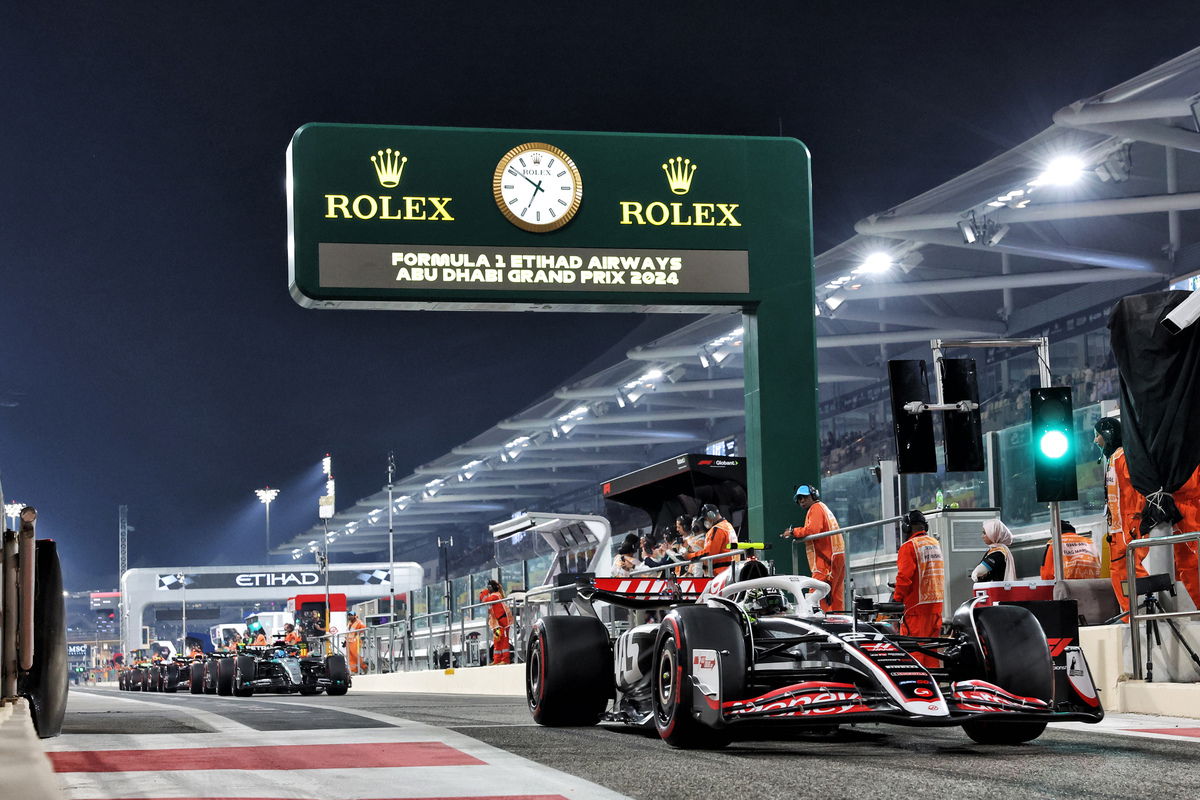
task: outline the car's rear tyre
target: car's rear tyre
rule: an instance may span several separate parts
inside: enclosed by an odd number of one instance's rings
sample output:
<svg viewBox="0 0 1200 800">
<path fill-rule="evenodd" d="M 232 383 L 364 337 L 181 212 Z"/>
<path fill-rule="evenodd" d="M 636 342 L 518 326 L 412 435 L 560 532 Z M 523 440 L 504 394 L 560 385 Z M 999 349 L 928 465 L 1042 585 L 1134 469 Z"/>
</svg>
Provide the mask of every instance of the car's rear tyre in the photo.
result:
<svg viewBox="0 0 1200 800">
<path fill-rule="evenodd" d="M 1024 608 L 1000 605 L 981 608 L 975 611 L 977 628 L 985 650 L 981 659 L 984 666 L 984 679 L 1018 696 L 1031 697 L 1050 702 L 1053 698 L 1053 666 L 1044 632 L 1034 616 Z M 989 719 L 964 722 L 963 729 L 972 740 L 982 744 L 1019 744 L 1037 739 L 1046 728 L 1046 722 L 1007 722 Z"/>
<path fill-rule="evenodd" d="M 209 659 L 205 664 L 205 671 L 203 683 L 203 694 L 217 694 L 217 689 L 219 664 L 226 659 L 218 658 Z"/>
<path fill-rule="evenodd" d="M 177 693 L 178 685 L 180 678 L 180 666 L 173 664 L 167 666 L 163 667 L 164 676 L 163 681 L 163 688 L 166 693 Z"/>
<path fill-rule="evenodd" d="M 725 610 L 698 606 L 689 606 L 674 609 L 661 624 L 655 652 L 652 691 L 655 724 L 660 737 L 673 747 L 684 749 L 716 749 L 726 746 L 732 740 L 729 728 L 714 728 L 700 722 L 695 715 L 692 673 L 692 655 L 696 649 L 715 650 L 720 658 L 721 701 L 739 698 L 743 694 L 745 682 L 745 645 L 739 623 Z"/>
<path fill-rule="evenodd" d="M 331 696 L 339 696 L 347 694 L 350 684 L 350 674 L 344 656 L 340 655 L 330 655 L 325 660 L 325 666 L 326 676 L 331 682 L 326 689 L 327 694 Z"/>
<path fill-rule="evenodd" d="M 256 664 L 252 656 L 239 655 L 232 661 L 235 661 L 232 694 L 239 697 L 250 697 L 253 693 L 253 688 L 250 683 L 256 676 Z"/>
<path fill-rule="evenodd" d="M 193 662 L 189 667 L 189 689 L 191 694 L 201 694 L 204 692 L 205 670 L 205 665 L 201 662 Z"/>
<path fill-rule="evenodd" d="M 216 689 L 218 695 L 223 696 L 231 696 L 233 693 L 236 664 L 236 659 L 241 657 L 224 658 L 220 659 L 218 663 Z"/>
<path fill-rule="evenodd" d="M 528 704 L 535 722 L 547 726 L 591 726 L 600 721 L 614 692 L 613 655 L 607 631 L 597 618 L 583 616 L 553 616 L 540 618 L 533 627 L 526 650 L 526 691 Z"/>
</svg>

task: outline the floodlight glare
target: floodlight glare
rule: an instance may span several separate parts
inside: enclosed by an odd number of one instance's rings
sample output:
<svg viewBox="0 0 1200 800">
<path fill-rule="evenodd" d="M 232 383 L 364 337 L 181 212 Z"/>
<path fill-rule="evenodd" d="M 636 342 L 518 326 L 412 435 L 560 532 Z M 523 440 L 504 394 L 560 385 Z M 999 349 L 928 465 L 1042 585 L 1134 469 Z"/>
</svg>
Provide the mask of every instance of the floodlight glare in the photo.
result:
<svg viewBox="0 0 1200 800">
<path fill-rule="evenodd" d="M 267 488 L 255 490 L 255 493 L 262 504 L 268 505 L 276 499 L 280 490 L 267 487 Z"/>
<path fill-rule="evenodd" d="M 1051 161 L 1037 179 L 1038 184 L 1043 184 L 1061 186 L 1069 185 L 1078 181 L 1083 176 L 1084 164 L 1078 156 L 1066 155 L 1057 157 Z"/>
<path fill-rule="evenodd" d="M 881 251 L 877 251 L 869 254 L 861 263 L 858 269 L 859 272 L 874 274 L 882 273 L 888 271 L 894 264 L 893 258 L 887 253 Z"/>
</svg>

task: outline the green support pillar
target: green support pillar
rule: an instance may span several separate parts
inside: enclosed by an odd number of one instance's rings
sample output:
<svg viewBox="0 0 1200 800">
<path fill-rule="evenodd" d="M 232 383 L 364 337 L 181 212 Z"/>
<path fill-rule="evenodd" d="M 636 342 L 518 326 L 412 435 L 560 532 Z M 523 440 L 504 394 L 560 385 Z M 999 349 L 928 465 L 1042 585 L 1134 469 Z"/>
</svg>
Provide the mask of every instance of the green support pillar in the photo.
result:
<svg viewBox="0 0 1200 800">
<path fill-rule="evenodd" d="M 802 483 L 819 484 L 816 351 L 813 336 L 811 272 L 793 284 L 781 287 L 745 315 L 745 412 L 748 472 L 749 524 L 752 539 L 776 545 L 767 557 L 776 561 L 780 572 L 791 570 L 790 544 L 777 536 L 787 527 L 801 522 L 800 509 L 793 503 L 794 487 Z"/>
</svg>

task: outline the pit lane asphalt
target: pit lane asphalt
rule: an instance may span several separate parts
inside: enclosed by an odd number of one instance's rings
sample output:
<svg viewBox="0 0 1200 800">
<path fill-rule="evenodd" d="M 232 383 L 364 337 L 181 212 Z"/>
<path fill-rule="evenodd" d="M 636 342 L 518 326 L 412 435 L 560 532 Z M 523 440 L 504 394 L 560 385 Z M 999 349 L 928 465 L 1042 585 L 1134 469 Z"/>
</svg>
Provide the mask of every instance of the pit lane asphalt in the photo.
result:
<svg viewBox="0 0 1200 800">
<path fill-rule="evenodd" d="M 1013 747 L 976 745 L 957 728 L 919 729 L 874 725 L 843 729 L 832 735 L 802 735 L 778 729 L 743 736 L 722 752 L 673 751 L 655 737 L 615 726 L 555 729 L 533 725 L 520 698 L 350 692 L 344 697 L 265 695 L 250 699 L 98 690 L 157 703 L 190 705 L 260 730 L 314 730 L 360 727 L 388 727 L 387 716 L 441 726 L 635 798 L 650 800 L 690 800 L 720 792 L 729 800 L 821 798 L 825 800 L 910 797 L 925 800 L 972 797 L 1009 800 L 1036 798 L 1153 798 L 1159 800 L 1200 797 L 1200 742 L 1141 738 L 1098 731 L 1052 728 L 1034 743 Z M 175 732 L 199 729 L 196 721 L 166 711 L 111 713 L 105 721 L 73 714 L 68 706 L 66 729 L 123 733 L 146 732 L 147 718 L 158 718 L 156 731 Z M 1154 718 L 1142 718 L 1152 728 Z"/>
</svg>

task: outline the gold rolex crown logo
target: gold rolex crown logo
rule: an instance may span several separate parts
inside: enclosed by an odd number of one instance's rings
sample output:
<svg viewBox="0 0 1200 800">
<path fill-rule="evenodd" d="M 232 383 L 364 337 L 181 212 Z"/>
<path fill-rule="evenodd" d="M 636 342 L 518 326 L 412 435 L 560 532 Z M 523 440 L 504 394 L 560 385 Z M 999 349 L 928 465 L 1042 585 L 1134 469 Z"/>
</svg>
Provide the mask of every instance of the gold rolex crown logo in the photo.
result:
<svg viewBox="0 0 1200 800">
<path fill-rule="evenodd" d="M 685 195 L 690 189 L 692 178 L 698 166 L 687 159 L 679 156 L 668 159 L 667 163 L 662 164 L 662 168 L 666 174 L 669 186 L 673 193 L 679 195 Z"/>
<path fill-rule="evenodd" d="M 392 188 L 399 184 L 407 158 L 391 148 L 379 151 L 370 159 L 374 165 L 380 183 L 383 187 Z"/>
</svg>

